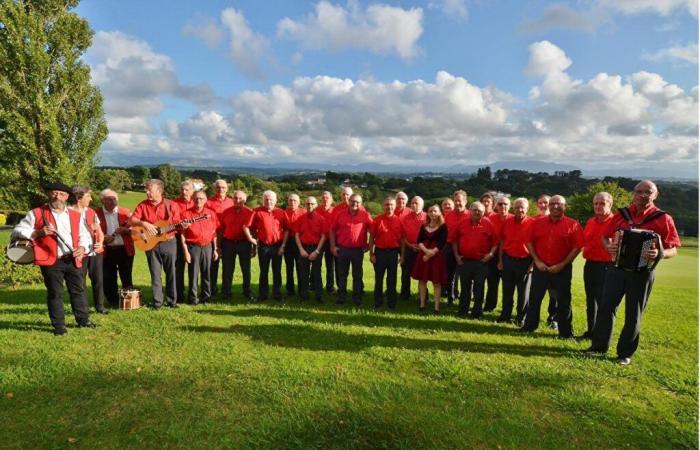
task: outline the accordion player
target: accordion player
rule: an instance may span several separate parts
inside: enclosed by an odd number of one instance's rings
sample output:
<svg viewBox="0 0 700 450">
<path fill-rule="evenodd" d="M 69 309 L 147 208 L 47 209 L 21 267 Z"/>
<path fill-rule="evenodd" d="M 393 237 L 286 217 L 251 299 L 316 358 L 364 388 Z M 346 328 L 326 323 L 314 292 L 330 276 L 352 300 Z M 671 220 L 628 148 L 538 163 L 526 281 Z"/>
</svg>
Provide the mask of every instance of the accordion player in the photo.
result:
<svg viewBox="0 0 700 450">
<path fill-rule="evenodd" d="M 618 247 L 613 264 L 616 267 L 626 271 L 637 272 L 645 272 L 653 270 L 663 257 L 663 248 L 660 236 L 658 233 L 648 230 L 632 228 L 628 229 L 619 228 L 616 234 L 618 241 Z M 646 251 L 651 248 L 654 243 L 659 251 L 658 256 L 654 259 L 649 259 L 645 257 Z"/>
</svg>

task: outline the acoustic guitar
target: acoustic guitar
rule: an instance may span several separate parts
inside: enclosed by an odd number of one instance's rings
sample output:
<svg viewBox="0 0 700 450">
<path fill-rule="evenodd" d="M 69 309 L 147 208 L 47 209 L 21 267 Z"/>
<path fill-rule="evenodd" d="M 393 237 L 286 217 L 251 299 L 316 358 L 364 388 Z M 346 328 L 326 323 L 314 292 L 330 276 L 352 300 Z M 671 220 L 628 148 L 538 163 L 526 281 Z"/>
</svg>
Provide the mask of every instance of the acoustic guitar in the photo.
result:
<svg viewBox="0 0 700 450">
<path fill-rule="evenodd" d="M 153 224 L 157 229 L 157 234 L 153 235 L 149 234 L 147 230 L 141 226 L 131 226 L 131 235 L 135 247 L 143 251 L 148 251 L 153 249 L 161 242 L 168 240 L 168 233 L 175 231 L 176 228 L 185 224 L 189 224 L 209 218 L 208 213 L 200 216 L 184 220 L 175 224 L 171 224 L 165 220 L 158 221 Z"/>
</svg>

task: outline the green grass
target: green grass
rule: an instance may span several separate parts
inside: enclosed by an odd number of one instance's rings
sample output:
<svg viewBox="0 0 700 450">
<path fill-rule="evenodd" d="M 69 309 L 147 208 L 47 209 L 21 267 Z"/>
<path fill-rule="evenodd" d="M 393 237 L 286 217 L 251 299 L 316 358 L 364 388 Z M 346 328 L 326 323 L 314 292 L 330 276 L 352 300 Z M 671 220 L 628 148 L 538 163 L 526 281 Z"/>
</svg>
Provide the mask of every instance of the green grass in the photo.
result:
<svg viewBox="0 0 700 450">
<path fill-rule="evenodd" d="M 608 359 L 583 358 L 584 342 L 559 342 L 548 328 L 532 336 L 518 336 L 513 326 L 495 323 L 495 314 L 478 321 L 457 319 L 452 311 L 438 317 L 417 315 L 414 302 L 402 304 L 396 313 L 313 304 L 303 305 L 292 299 L 285 306 L 243 304 L 238 296 L 234 303 L 152 311 L 113 311 L 109 316 L 93 316 L 97 330 L 71 328 L 63 338 L 51 336 L 43 286 L 0 290 L 0 408 L 3 412 L 0 442 L 3 448 L 421 448 L 696 448 L 698 440 L 698 306 L 697 248 L 683 248 L 677 258 L 662 262 L 643 324 L 641 346 L 630 367 L 621 368 Z M 577 259 L 573 290 L 575 332 L 579 333 L 585 328 L 585 312 L 580 263 Z M 143 254 L 138 254 L 134 278 L 148 296 L 148 277 Z M 374 283 L 369 263 L 365 265 L 365 283 L 368 291 Z M 241 294 L 239 278 L 235 279 L 234 294 Z M 257 281 L 257 260 L 252 278 Z M 372 304 L 367 292 L 364 305 Z"/>
</svg>

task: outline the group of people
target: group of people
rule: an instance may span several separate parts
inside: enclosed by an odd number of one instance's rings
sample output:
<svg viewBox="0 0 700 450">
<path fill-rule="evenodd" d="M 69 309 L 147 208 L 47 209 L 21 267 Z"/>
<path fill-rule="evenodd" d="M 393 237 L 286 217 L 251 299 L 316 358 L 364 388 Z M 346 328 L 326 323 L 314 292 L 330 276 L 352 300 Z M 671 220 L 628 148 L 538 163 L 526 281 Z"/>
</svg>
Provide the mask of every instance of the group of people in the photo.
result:
<svg viewBox="0 0 700 450">
<path fill-rule="evenodd" d="M 502 292 L 502 307 L 497 322 L 516 322 L 521 332 L 532 333 L 539 327 L 542 300 L 549 293 L 548 322 L 561 338 L 573 338 L 571 297 L 572 263 L 583 250 L 587 319 L 587 330 L 581 337 L 591 339 L 590 355 L 608 352 L 616 309 L 625 297 L 625 324 L 617 345 L 618 362 L 628 364 L 638 345 L 641 319 L 654 279 L 654 271 L 630 272 L 613 265 L 620 229 L 643 227 L 659 234 L 662 248 L 652 244 L 641 256 L 651 259 L 674 256 L 681 243 L 672 218 L 654 205 L 659 189 L 648 179 L 635 186 L 632 204 L 613 215 L 613 196 L 603 191 L 593 197 L 593 215 L 584 226 L 566 215 L 566 200 L 562 195 L 542 196 L 537 200 L 538 216 L 528 216 L 529 203 L 525 197 L 514 199 L 489 192 L 468 206 L 466 192 L 461 190 L 425 211 L 423 198 L 400 192 L 383 200 L 383 212 L 373 218 L 362 205 L 362 196 L 343 186 L 337 205 L 329 191 L 303 200 L 296 194 L 288 195 L 286 208 L 277 208 L 277 193 L 265 190 L 260 207 L 248 208 L 246 193 L 239 190 L 229 196 L 226 180 L 216 180 L 211 198 L 190 179 L 182 183 L 180 198 L 165 199 L 163 182 L 154 178 L 145 184 L 146 198 L 131 212 L 118 205 L 118 194 L 108 188 L 100 192 L 101 207 L 90 209 L 90 189 L 84 186 L 46 185 L 48 203 L 29 212 L 14 230 L 14 236 L 34 241 L 35 263 L 40 266 L 47 290 L 49 314 L 55 334 L 66 334 L 62 297 L 64 279 L 68 288 L 76 321 L 79 327 L 95 327 L 89 319 L 85 286 L 86 275 L 91 279 L 96 312 L 107 313 L 106 303 L 118 307 L 117 277 L 124 287 L 132 286 L 131 271 L 135 252 L 131 229 L 137 227 L 144 238 L 165 234 L 161 243 L 146 252 L 152 287 L 152 310 L 164 306 L 175 308 L 185 300 L 185 267 L 188 274 L 187 300 L 193 305 L 210 301 L 217 293 L 218 270 L 222 268 L 221 299 L 233 300 L 233 278 L 237 259 L 242 279 L 242 298 L 249 302 L 286 301 L 282 291 L 282 260 L 286 270 L 285 296 L 324 303 L 330 294 L 337 293 L 335 304 L 344 304 L 348 299 L 348 279 L 352 272 L 351 302 L 361 307 L 364 292 L 363 263 L 366 251 L 374 270 L 374 307 L 395 309 L 398 301 L 410 299 L 412 279 L 418 282 L 419 310 L 425 311 L 431 283 L 435 314 L 439 314 L 442 297 L 451 305 L 458 300 L 458 315 L 478 318 L 497 307 L 499 284 Z M 260 270 L 257 296 L 251 291 L 251 260 L 257 255 Z M 162 223 L 171 224 L 166 230 L 157 227 Z M 66 206 L 70 194 L 73 206 Z"/>
</svg>

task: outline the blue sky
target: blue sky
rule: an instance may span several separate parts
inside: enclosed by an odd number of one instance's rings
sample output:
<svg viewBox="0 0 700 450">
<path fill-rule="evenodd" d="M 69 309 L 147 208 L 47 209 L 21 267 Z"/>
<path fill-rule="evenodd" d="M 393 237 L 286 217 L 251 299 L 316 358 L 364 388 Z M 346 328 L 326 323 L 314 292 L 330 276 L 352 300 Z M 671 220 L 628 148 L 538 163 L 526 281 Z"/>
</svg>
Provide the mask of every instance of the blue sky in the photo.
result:
<svg viewBox="0 0 700 450">
<path fill-rule="evenodd" d="M 256 165 L 285 163 L 350 164 L 438 169 L 451 166 L 518 160 L 561 162 L 583 168 L 621 169 L 653 163 L 686 176 L 696 173 L 698 136 L 698 39 L 697 0 L 581 0 L 572 2 L 461 0 L 433 0 L 425 2 L 237 1 L 188 2 L 83 0 L 76 11 L 88 19 L 96 34 L 86 59 L 92 67 L 94 80 L 103 90 L 110 134 L 100 151 L 103 164 L 168 162 L 198 165 Z"/>
</svg>

